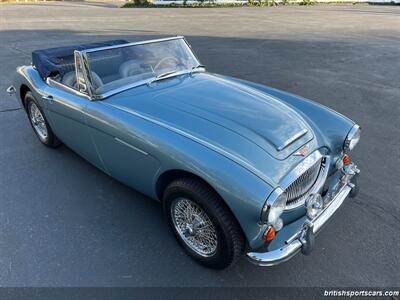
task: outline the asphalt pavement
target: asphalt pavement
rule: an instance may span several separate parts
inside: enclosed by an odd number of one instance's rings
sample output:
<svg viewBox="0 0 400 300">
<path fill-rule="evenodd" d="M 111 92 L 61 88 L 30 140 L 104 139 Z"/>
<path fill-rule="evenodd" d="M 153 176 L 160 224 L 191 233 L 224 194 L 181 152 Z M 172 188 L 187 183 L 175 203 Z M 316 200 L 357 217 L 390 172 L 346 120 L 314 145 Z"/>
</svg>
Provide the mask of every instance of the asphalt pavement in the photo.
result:
<svg viewBox="0 0 400 300">
<path fill-rule="evenodd" d="M 47 2 L 39 4 L 0 4 L 0 286 L 224 286 L 311 286 L 382 287 L 399 286 L 400 280 L 400 182 L 400 6 L 338 5 L 293 6 L 260 8 L 126 9 L 83 3 Z M 16 66 L 30 63 L 32 50 L 49 47 L 122 38 L 132 41 L 172 35 L 185 35 L 200 59 L 209 71 L 234 76 L 261 83 L 306 97 L 328 106 L 353 119 L 363 127 L 362 139 L 352 156 L 361 169 L 360 192 L 357 198 L 348 200 L 341 210 L 317 238 L 315 251 L 309 256 L 300 255 L 288 262 L 272 268 L 256 267 L 243 258 L 232 269 L 220 271 L 209 270 L 193 262 L 177 244 L 164 219 L 159 204 L 105 175 L 65 147 L 55 150 L 42 146 L 33 134 L 26 117 L 14 97 L 8 97 L 4 90 L 11 82 Z"/>
</svg>

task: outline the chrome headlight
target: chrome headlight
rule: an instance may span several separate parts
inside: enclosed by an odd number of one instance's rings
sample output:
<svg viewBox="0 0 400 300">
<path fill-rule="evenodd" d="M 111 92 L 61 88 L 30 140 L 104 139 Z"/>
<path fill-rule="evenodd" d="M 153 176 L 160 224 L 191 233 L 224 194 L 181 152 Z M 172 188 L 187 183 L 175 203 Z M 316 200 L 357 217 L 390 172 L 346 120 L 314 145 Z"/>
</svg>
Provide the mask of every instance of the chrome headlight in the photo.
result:
<svg viewBox="0 0 400 300">
<path fill-rule="evenodd" d="M 356 146 L 360 139 L 361 130 L 360 126 L 356 124 L 350 130 L 345 139 L 343 147 L 344 152 L 347 152 L 353 150 L 355 146 Z"/>
<path fill-rule="evenodd" d="M 324 203 L 322 198 L 320 194 L 316 193 L 318 194 L 311 194 L 307 200 L 306 199 L 305 205 L 307 212 L 307 214 L 308 218 L 312 219 L 316 217 L 319 212 L 323 209 L 323 205 Z"/>
<path fill-rule="evenodd" d="M 287 199 L 287 195 L 282 189 L 278 187 L 271 194 L 268 198 L 263 208 L 262 213 L 261 220 L 263 223 L 267 223 L 273 226 L 276 231 L 280 230 L 283 226 L 283 222 L 280 217 L 284 210 L 286 205 Z"/>
</svg>

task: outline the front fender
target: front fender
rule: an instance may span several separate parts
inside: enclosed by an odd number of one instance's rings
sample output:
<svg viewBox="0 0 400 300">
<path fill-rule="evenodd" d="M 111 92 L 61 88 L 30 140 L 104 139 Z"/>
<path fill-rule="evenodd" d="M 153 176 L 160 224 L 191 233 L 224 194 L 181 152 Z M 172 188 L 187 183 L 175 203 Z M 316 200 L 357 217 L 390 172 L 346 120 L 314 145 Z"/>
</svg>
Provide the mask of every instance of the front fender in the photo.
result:
<svg viewBox="0 0 400 300">
<path fill-rule="evenodd" d="M 262 180 L 244 168 L 228 159 L 211 150 L 200 145 L 185 141 L 185 149 L 190 151 L 183 153 L 179 149 L 179 144 L 170 144 L 170 149 L 166 144 L 163 150 L 176 154 L 178 159 L 173 158 L 165 160 L 162 167 L 159 171 L 155 178 L 166 171 L 177 168 L 196 175 L 204 180 L 214 188 L 216 192 L 220 195 L 237 220 L 246 236 L 250 247 L 253 249 L 260 247 L 263 243 L 262 235 L 266 229 L 265 225 L 260 224 L 260 218 L 261 212 L 268 195 L 272 192 L 273 188 Z"/>
</svg>

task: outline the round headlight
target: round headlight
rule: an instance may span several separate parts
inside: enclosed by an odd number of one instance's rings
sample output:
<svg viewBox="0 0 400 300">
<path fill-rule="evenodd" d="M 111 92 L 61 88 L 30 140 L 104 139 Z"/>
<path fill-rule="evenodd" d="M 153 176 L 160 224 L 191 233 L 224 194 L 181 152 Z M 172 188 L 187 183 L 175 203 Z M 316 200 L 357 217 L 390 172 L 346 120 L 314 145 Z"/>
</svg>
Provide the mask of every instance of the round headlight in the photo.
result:
<svg viewBox="0 0 400 300">
<path fill-rule="evenodd" d="M 360 140 L 361 130 L 360 126 L 356 124 L 356 125 L 353 126 L 347 135 L 345 140 L 344 143 L 343 149 L 345 152 L 353 150 L 359 141 Z"/>
<path fill-rule="evenodd" d="M 311 219 L 312 219 L 317 216 L 317 215 L 323 208 L 323 200 L 320 194 L 316 193 L 318 194 L 314 194 L 310 195 L 305 204 L 307 212 L 307 216 Z"/>
<path fill-rule="evenodd" d="M 283 222 L 280 217 L 284 210 L 286 205 L 287 200 L 287 196 L 285 192 L 280 188 L 276 188 L 271 194 L 268 198 L 264 206 L 262 214 L 262 222 L 267 223 L 273 226 L 276 231 L 280 230 L 283 226 Z"/>
</svg>

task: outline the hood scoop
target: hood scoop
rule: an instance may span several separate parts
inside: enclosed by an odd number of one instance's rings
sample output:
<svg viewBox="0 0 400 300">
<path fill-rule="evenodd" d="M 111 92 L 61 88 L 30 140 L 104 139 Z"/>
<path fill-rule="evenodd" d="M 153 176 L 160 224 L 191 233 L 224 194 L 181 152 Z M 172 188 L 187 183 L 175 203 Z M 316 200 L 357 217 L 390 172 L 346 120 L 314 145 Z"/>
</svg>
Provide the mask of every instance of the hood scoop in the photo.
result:
<svg viewBox="0 0 400 300">
<path fill-rule="evenodd" d="M 279 151 L 281 151 L 293 143 L 300 138 L 306 134 L 307 134 L 308 130 L 306 129 L 302 129 L 302 130 L 295 134 L 291 137 L 289 138 L 280 145 L 275 148 Z"/>
</svg>

